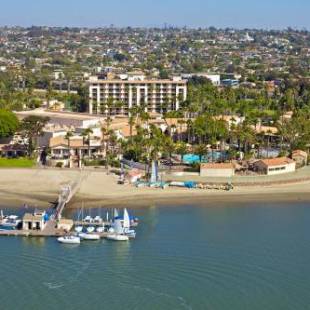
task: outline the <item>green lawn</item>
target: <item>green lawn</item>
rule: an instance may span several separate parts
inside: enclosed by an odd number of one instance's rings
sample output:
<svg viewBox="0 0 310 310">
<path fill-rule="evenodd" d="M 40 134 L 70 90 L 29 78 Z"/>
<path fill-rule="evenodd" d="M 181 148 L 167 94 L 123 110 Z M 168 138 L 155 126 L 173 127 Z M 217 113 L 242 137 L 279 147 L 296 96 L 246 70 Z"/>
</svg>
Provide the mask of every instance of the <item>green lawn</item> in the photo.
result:
<svg viewBox="0 0 310 310">
<path fill-rule="evenodd" d="M 18 158 L 14 159 L 0 158 L 0 168 L 28 168 L 33 167 L 35 163 L 34 162 L 33 160 L 25 158 Z"/>
</svg>

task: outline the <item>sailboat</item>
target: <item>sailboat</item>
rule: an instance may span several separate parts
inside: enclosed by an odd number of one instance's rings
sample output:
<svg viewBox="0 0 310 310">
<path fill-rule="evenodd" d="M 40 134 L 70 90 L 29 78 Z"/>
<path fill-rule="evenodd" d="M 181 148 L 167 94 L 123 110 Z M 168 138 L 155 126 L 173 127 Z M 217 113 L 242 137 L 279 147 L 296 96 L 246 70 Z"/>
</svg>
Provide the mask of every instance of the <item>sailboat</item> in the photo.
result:
<svg viewBox="0 0 310 310">
<path fill-rule="evenodd" d="M 106 238 L 110 240 L 119 241 L 128 241 L 129 239 L 129 237 L 128 236 L 123 234 L 124 232 L 124 230 L 120 219 L 116 219 L 113 224 L 113 231 L 114 231 L 113 233 L 111 228 L 110 232 L 111 231 L 107 236 Z"/>
<path fill-rule="evenodd" d="M 115 208 L 114 211 L 114 219 L 118 218 L 119 216 L 118 210 Z"/>
<path fill-rule="evenodd" d="M 85 233 L 80 233 L 79 236 L 81 239 L 86 240 L 98 240 L 100 239 L 100 235 L 95 233 L 94 234 L 95 228 L 92 226 L 87 228 L 87 232 Z"/>
<path fill-rule="evenodd" d="M 83 226 L 77 226 L 76 225 L 75 230 L 78 234 L 82 232 L 83 230 Z M 79 213 L 78 216 L 78 221 L 80 221 L 80 218 L 81 214 L 82 214 L 82 218 L 83 218 L 83 214 L 82 213 L 83 213 L 83 205 L 82 208 Z"/>
<path fill-rule="evenodd" d="M 123 233 L 128 236 L 132 238 L 135 238 L 136 234 L 135 230 L 130 229 L 130 217 L 128 212 L 126 208 L 124 209 L 123 226 Z"/>
</svg>

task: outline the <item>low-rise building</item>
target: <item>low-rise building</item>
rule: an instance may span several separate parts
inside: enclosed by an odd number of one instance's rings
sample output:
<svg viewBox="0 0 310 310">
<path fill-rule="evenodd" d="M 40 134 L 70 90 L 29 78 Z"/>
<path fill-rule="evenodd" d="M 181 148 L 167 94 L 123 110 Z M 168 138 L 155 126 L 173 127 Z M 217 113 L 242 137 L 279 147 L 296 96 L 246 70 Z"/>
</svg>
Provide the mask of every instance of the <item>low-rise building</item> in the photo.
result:
<svg viewBox="0 0 310 310">
<path fill-rule="evenodd" d="M 264 159 L 256 161 L 253 165 L 254 169 L 258 172 L 262 174 L 269 175 L 273 175 L 286 173 L 293 172 L 296 170 L 296 162 L 293 160 L 289 158 L 285 157 L 280 157 L 282 158 L 278 158 Z"/>
<path fill-rule="evenodd" d="M 32 214 L 30 213 L 26 213 L 23 218 L 22 222 L 22 226 L 23 230 L 43 230 L 46 224 L 47 219 L 45 211 L 37 211 Z"/>
<path fill-rule="evenodd" d="M 200 166 L 200 176 L 205 177 L 231 177 L 235 175 L 235 167 L 233 163 L 202 163 Z"/>
<path fill-rule="evenodd" d="M 92 139 L 86 143 L 82 137 L 75 136 L 69 139 L 69 142 L 65 137 L 59 136 L 50 139 L 49 144 L 50 153 L 49 165 L 54 166 L 58 164 L 58 163 L 62 163 L 62 166 L 77 167 L 82 167 L 82 160 L 85 156 L 89 158 L 99 156 L 102 148 L 101 142 L 100 140 Z"/>
</svg>

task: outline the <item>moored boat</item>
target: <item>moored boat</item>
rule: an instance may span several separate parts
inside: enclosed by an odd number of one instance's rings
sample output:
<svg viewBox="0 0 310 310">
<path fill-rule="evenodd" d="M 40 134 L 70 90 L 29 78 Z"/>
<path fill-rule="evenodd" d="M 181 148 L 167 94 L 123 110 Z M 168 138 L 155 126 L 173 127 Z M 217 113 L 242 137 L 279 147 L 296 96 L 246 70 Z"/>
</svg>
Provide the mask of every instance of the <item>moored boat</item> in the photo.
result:
<svg viewBox="0 0 310 310">
<path fill-rule="evenodd" d="M 65 244 L 80 244 L 80 237 L 71 235 L 66 236 L 60 237 L 56 240 L 59 242 Z"/>
<path fill-rule="evenodd" d="M 101 233 L 103 233 L 105 229 L 104 229 L 103 225 L 102 227 L 98 227 L 96 230 L 96 232 Z"/>
<path fill-rule="evenodd" d="M 21 223 L 22 221 L 16 215 L 4 216 L 2 214 L 2 219 L 0 223 L 0 230 L 12 230 L 17 229 L 18 226 L 22 224 Z"/>
<path fill-rule="evenodd" d="M 106 238 L 110 240 L 119 241 L 128 241 L 129 239 L 129 237 L 128 236 L 124 234 L 124 229 L 122 225 L 121 220 L 115 220 L 112 227 L 109 229 L 109 233 Z"/>
<path fill-rule="evenodd" d="M 81 233 L 83 229 L 83 227 L 81 226 L 77 226 L 76 228 L 75 226 L 75 230 L 77 233 Z"/>
<path fill-rule="evenodd" d="M 114 233 L 110 233 L 112 234 L 108 234 L 106 237 L 107 239 L 115 241 L 128 241 L 129 239 L 129 237 L 128 236 Z"/>
<path fill-rule="evenodd" d="M 100 240 L 100 235 L 91 233 L 80 233 L 79 236 L 82 240 L 94 241 L 99 240 Z"/>
</svg>

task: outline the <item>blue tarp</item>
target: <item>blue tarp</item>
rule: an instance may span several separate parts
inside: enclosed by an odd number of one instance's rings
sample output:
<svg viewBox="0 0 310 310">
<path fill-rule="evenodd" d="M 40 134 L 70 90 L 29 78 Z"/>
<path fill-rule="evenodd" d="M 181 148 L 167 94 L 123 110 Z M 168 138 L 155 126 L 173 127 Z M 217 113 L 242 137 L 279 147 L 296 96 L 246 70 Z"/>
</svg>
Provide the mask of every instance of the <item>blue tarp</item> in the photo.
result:
<svg viewBox="0 0 310 310">
<path fill-rule="evenodd" d="M 192 181 L 188 181 L 184 182 L 185 187 L 188 188 L 196 188 L 197 184 L 196 182 Z"/>
</svg>

